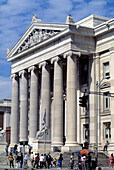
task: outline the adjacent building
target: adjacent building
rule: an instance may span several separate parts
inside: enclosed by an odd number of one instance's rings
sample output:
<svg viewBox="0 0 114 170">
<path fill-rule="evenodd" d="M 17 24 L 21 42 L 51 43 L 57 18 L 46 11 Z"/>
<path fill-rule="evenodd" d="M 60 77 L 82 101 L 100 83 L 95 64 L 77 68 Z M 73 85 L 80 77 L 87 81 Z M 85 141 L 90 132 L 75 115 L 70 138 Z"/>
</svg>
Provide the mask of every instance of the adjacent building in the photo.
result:
<svg viewBox="0 0 114 170">
<path fill-rule="evenodd" d="M 11 111 L 11 98 L 8 98 L 0 100 L 0 145 L 1 143 L 4 144 L 2 143 L 6 144 L 7 143 L 5 142 L 10 143 L 10 130 L 11 124 L 10 126 Z"/>
<path fill-rule="evenodd" d="M 87 140 L 91 146 L 99 145 L 99 147 L 103 147 L 105 140 L 109 140 L 110 146 L 111 149 L 114 145 L 114 76 L 114 71 L 113 67 L 114 61 L 114 19 L 92 15 L 76 23 L 74 21 L 71 15 L 68 15 L 65 24 L 48 23 L 44 23 L 33 14 L 32 22 L 30 26 L 19 40 L 7 55 L 7 61 L 11 62 L 12 92 L 11 130 L 11 146 L 20 141 L 27 141 L 36 149 L 42 150 L 44 147 L 44 140 L 47 150 L 53 150 L 57 149 L 62 150 L 70 150 L 77 147 L 82 144 Z M 87 101 L 87 107 L 80 107 L 79 105 L 80 97 L 84 95 L 88 96 Z M 20 111 L 19 108 L 19 98 L 20 100 Z"/>
</svg>

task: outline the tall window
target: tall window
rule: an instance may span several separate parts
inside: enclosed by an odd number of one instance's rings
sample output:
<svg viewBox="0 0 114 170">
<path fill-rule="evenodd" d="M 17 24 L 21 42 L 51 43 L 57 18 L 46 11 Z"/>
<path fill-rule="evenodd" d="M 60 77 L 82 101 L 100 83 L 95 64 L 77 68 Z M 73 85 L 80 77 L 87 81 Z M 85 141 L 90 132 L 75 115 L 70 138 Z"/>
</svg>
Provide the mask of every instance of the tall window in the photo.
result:
<svg viewBox="0 0 114 170">
<path fill-rule="evenodd" d="M 84 124 L 83 127 L 83 137 L 84 141 L 85 139 L 89 139 L 89 125 L 88 124 Z"/>
<path fill-rule="evenodd" d="M 105 92 L 104 95 L 104 100 L 103 98 L 104 104 L 104 109 L 109 109 L 110 107 L 110 99 L 109 92 Z"/>
<path fill-rule="evenodd" d="M 81 65 L 81 77 L 82 85 L 85 84 L 89 83 L 88 82 L 88 60 L 87 59 L 83 59 Z"/>
<path fill-rule="evenodd" d="M 109 62 L 105 62 L 107 63 L 104 63 L 104 77 L 109 76 L 110 76 L 109 67 Z"/>
<path fill-rule="evenodd" d="M 109 122 L 105 122 L 104 124 L 103 122 L 104 135 L 104 139 L 108 139 L 111 138 L 111 123 Z"/>
</svg>

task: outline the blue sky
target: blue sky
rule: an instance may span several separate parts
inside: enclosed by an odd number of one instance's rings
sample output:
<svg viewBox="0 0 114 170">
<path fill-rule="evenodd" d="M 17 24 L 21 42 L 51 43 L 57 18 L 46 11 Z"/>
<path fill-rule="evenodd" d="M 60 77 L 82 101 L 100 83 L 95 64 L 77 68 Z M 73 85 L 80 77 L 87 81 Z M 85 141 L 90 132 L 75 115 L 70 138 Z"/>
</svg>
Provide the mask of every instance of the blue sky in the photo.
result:
<svg viewBox="0 0 114 170">
<path fill-rule="evenodd" d="M 10 78 L 11 70 L 11 63 L 7 63 L 6 56 L 7 48 L 11 49 L 23 34 L 30 25 L 32 20 L 32 15 L 34 14 L 45 23 L 65 23 L 67 15 L 71 14 L 75 22 L 76 22 L 92 14 L 94 14 L 111 18 L 114 18 L 114 1 L 112 0 L 0 0 L 0 99 L 6 98 L 10 96 L 11 96 L 11 82 Z"/>
</svg>

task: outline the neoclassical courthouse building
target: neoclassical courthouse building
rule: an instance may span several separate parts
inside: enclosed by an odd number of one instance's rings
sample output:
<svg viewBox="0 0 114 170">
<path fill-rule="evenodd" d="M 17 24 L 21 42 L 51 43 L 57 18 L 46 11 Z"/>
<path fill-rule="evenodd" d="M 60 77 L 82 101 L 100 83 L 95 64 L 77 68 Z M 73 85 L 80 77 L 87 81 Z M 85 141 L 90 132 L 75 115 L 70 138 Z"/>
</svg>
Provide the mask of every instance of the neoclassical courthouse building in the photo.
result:
<svg viewBox="0 0 114 170">
<path fill-rule="evenodd" d="M 76 23 L 74 21 L 71 15 L 67 15 L 66 23 L 62 24 L 54 23 L 44 23 L 33 14 L 32 22 L 30 26 L 11 50 L 7 52 L 7 61 L 11 62 L 12 94 L 11 123 L 11 146 L 22 141 L 28 141 L 33 147 L 33 149 L 43 149 L 45 143 L 47 151 L 57 149 L 67 151 L 77 147 L 77 148 L 87 140 L 91 146 L 99 145 L 99 147 L 103 147 L 105 139 L 110 142 L 109 149 L 114 146 L 114 86 L 114 19 L 93 15 L 90 16 Z M 79 97 L 84 96 L 82 95 L 88 95 L 87 108 L 79 106 L 80 101 Z M 43 133 L 44 126 L 43 122 L 46 117 L 46 133 Z M 20 108 L 19 105 L 19 100 L 20 102 Z"/>
</svg>

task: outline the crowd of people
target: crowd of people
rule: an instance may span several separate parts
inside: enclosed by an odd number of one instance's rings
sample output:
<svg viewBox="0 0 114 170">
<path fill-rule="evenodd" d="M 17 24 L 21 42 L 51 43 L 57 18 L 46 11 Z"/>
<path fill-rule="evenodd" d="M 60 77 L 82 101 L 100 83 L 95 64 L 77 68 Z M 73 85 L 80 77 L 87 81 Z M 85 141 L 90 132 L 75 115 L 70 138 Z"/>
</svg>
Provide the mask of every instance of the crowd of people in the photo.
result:
<svg viewBox="0 0 114 170">
<path fill-rule="evenodd" d="M 80 169 L 85 170 L 90 170 L 91 168 L 91 155 L 89 154 L 87 155 L 81 155 L 83 156 L 78 155 L 78 162 L 76 166 Z M 70 166 L 72 170 L 74 167 L 74 153 L 72 153 L 70 157 Z"/>
<path fill-rule="evenodd" d="M 56 167 L 58 163 L 59 168 L 62 168 L 62 163 L 63 157 L 61 153 L 58 160 L 55 158 L 51 158 L 53 157 L 49 154 L 51 153 L 45 154 L 41 154 L 41 156 L 39 156 L 39 153 L 37 153 L 34 155 L 32 151 L 31 154 L 31 166 L 34 168 L 44 168 L 42 167 L 50 169 L 48 168 L 52 167 Z"/>
<path fill-rule="evenodd" d="M 13 148 L 10 148 L 10 153 L 8 153 L 9 144 L 8 146 L 7 144 L 5 149 L 6 153 L 6 157 L 8 161 L 7 163 L 7 165 L 9 161 L 10 168 L 12 167 L 19 168 L 23 168 L 23 164 L 25 168 L 26 165 L 27 167 L 27 164 L 28 158 L 31 162 L 31 166 L 34 168 L 47 168 L 49 169 L 51 167 L 56 167 L 58 164 L 59 168 L 62 168 L 62 164 L 63 156 L 61 153 L 60 155 L 58 159 L 58 160 L 55 158 L 51 158 L 53 157 L 49 154 L 51 153 L 43 154 L 36 153 L 34 154 L 31 150 L 32 148 L 29 144 L 28 147 L 28 152 L 29 153 L 25 152 L 24 156 L 22 152 L 22 147 L 20 147 L 20 151 L 18 151 L 18 148 L 16 144 Z"/>
</svg>

